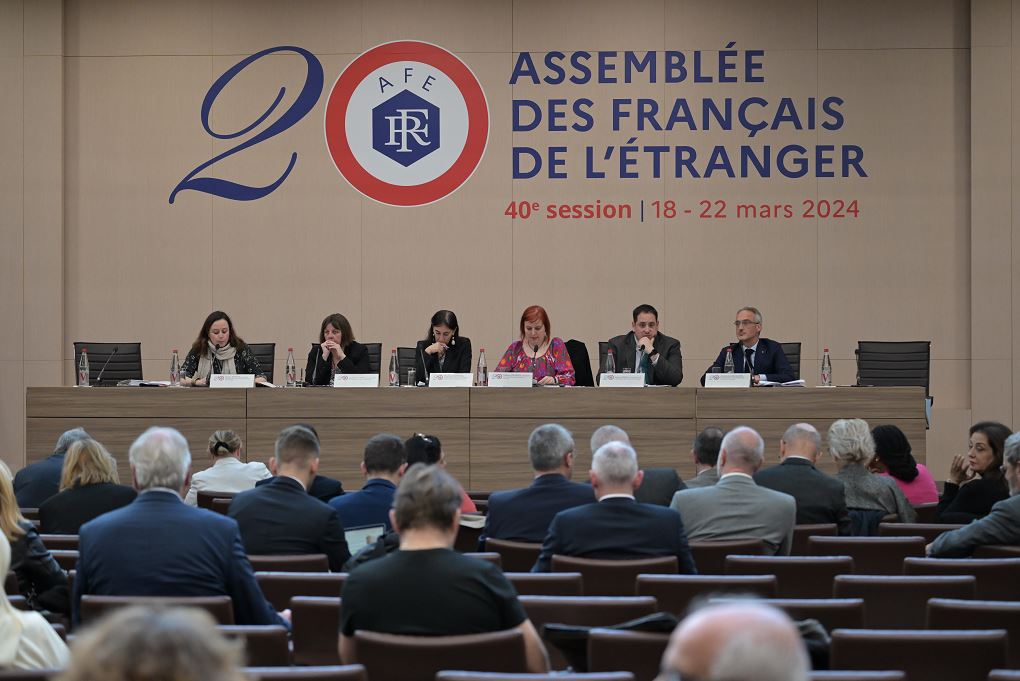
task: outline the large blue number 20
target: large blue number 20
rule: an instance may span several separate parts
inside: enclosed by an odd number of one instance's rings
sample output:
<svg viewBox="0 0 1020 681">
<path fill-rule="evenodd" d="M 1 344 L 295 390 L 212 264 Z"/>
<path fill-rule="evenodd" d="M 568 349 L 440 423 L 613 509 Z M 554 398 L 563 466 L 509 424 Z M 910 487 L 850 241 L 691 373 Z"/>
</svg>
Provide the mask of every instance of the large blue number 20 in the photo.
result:
<svg viewBox="0 0 1020 681">
<path fill-rule="evenodd" d="M 272 53 L 292 51 L 305 58 L 307 65 L 307 74 L 303 88 L 291 106 L 278 119 L 257 135 L 198 166 L 182 179 L 169 196 L 169 203 L 173 204 L 177 193 L 183 190 L 194 190 L 233 200 L 248 201 L 262 198 L 277 189 L 289 175 L 297 160 L 297 153 L 293 152 L 287 168 L 277 180 L 263 187 L 256 187 L 211 177 L 194 177 L 201 171 L 223 159 L 270 138 L 288 129 L 301 120 L 317 103 L 323 89 L 323 69 L 321 63 L 311 52 L 297 46 L 280 46 L 261 51 L 246 58 L 222 74 L 209 90 L 202 104 L 201 115 L 202 124 L 209 135 L 219 139 L 231 139 L 239 137 L 256 128 L 270 116 L 282 100 L 286 91 L 285 87 L 281 87 L 276 99 L 260 117 L 243 130 L 230 134 L 220 134 L 212 130 L 209 124 L 209 113 L 218 94 L 234 77 L 254 61 Z"/>
</svg>

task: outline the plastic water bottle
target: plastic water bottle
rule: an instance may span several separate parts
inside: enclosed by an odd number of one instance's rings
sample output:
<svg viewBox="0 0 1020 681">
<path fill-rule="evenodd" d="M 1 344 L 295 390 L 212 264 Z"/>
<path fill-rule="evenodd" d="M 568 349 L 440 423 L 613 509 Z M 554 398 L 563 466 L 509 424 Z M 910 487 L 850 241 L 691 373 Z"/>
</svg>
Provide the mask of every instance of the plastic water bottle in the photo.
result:
<svg viewBox="0 0 1020 681">
<path fill-rule="evenodd" d="M 487 368 L 485 356 L 485 349 L 481 348 L 480 350 L 475 379 L 475 385 L 481 387 L 487 386 Z"/>
<path fill-rule="evenodd" d="M 614 352 L 612 348 L 608 348 L 603 373 L 607 373 L 609 374 L 616 373 L 616 369 Z"/>
<path fill-rule="evenodd" d="M 87 352 L 87 348 L 83 348 L 80 354 L 80 358 L 78 366 L 77 383 L 77 387 L 89 387 L 89 362 Z"/>
<path fill-rule="evenodd" d="M 723 369 L 723 373 L 734 373 L 734 363 L 732 351 L 732 347 L 728 347 L 726 353 Z"/>
<path fill-rule="evenodd" d="M 391 356 L 389 366 L 389 387 L 399 387 L 399 367 L 396 350 L 394 347 L 391 351 Z"/>
<path fill-rule="evenodd" d="M 179 354 L 177 349 L 173 349 L 170 364 L 170 385 L 173 387 L 180 387 L 180 367 Z"/>
<path fill-rule="evenodd" d="M 289 347 L 285 365 L 286 381 L 286 387 L 291 388 L 297 386 L 297 373 L 296 364 L 293 352 L 293 348 Z"/>
<path fill-rule="evenodd" d="M 821 366 L 820 377 L 822 386 L 832 386 L 832 370 L 829 350 L 826 346 L 824 350 Z"/>
</svg>

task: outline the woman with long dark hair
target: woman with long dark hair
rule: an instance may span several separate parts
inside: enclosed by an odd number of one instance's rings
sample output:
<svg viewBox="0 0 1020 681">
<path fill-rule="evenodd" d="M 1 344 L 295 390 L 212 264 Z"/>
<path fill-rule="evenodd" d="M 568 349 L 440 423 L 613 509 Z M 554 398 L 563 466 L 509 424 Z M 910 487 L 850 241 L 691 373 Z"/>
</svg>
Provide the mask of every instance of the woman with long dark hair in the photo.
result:
<svg viewBox="0 0 1020 681">
<path fill-rule="evenodd" d="M 237 335 L 230 317 L 224 311 L 214 311 L 208 315 L 184 361 L 181 371 L 181 385 L 186 386 L 207 386 L 210 374 L 254 374 L 256 383 L 267 383 L 265 375 L 249 346 Z"/>
<path fill-rule="evenodd" d="M 1001 468 L 1005 441 L 1011 434 L 1009 427 L 1001 423 L 984 420 L 970 427 L 967 454 L 954 456 L 938 509 L 939 522 L 965 524 L 988 514 L 994 504 L 1009 497 L 1008 488 Z"/>
<path fill-rule="evenodd" d="M 459 335 L 459 326 L 456 314 L 449 310 L 439 310 L 431 318 L 428 330 L 423 340 L 417 341 L 415 363 L 417 380 L 427 382 L 429 374 L 438 372 L 449 373 L 471 373 L 472 352 L 470 339 Z"/>
<path fill-rule="evenodd" d="M 324 318 L 320 326 L 319 344 L 312 348 L 307 358 L 305 382 L 309 385 L 331 385 L 336 374 L 345 373 L 366 374 L 371 372 L 367 347 L 356 341 L 350 324 L 346 317 L 339 313 L 333 313 Z"/>
<path fill-rule="evenodd" d="M 910 442 L 901 429 L 894 425 L 879 425 L 872 430 L 875 446 L 875 456 L 869 466 L 872 472 L 891 478 L 896 483 L 912 505 L 938 502 L 938 491 L 933 477 L 925 466 L 916 462 L 912 455 Z"/>
</svg>

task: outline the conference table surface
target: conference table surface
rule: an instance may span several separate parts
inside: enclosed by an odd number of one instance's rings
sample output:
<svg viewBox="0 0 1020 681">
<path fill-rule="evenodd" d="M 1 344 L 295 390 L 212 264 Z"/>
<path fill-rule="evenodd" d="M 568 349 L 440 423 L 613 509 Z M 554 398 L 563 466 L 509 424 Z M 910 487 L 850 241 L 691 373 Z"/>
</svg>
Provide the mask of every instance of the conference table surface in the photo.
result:
<svg viewBox="0 0 1020 681">
<path fill-rule="evenodd" d="M 610 422 L 628 431 L 642 467 L 672 466 L 685 478 L 693 476 L 692 441 L 699 430 L 712 425 L 727 429 L 743 424 L 757 429 L 766 441 L 766 465 L 777 462 L 779 437 L 791 423 L 810 422 L 823 434 L 834 420 L 854 417 L 867 419 L 871 425 L 894 423 L 905 431 L 918 461 L 925 461 L 924 389 L 915 387 L 779 388 L 720 389 L 690 388 L 389 388 L 363 389 L 306 388 L 202 389 L 141 387 L 31 387 L 26 390 L 26 451 L 28 463 L 47 457 L 62 431 L 80 426 L 105 445 L 118 460 L 122 482 L 129 482 L 128 447 L 139 434 L 154 424 L 178 428 L 189 441 L 196 471 L 212 465 L 206 453 L 207 439 L 217 429 L 233 429 L 244 441 L 243 459 L 265 461 L 272 455 L 275 438 L 281 429 L 298 422 L 314 426 L 322 443 L 320 473 L 342 479 L 347 490 L 361 487 L 360 463 L 365 442 L 376 433 L 390 432 L 405 438 L 416 432 L 433 434 L 441 439 L 449 470 L 465 488 L 475 490 L 503 489 L 527 485 L 533 476 L 527 453 L 527 437 L 537 425 L 556 421 L 572 431 L 576 444 L 575 479 L 586 478 L 590 462 L 589 438 L 595 429 Z M 823 454 L 818 467 L 831 472 L 835 465 Z"/>
</svg>

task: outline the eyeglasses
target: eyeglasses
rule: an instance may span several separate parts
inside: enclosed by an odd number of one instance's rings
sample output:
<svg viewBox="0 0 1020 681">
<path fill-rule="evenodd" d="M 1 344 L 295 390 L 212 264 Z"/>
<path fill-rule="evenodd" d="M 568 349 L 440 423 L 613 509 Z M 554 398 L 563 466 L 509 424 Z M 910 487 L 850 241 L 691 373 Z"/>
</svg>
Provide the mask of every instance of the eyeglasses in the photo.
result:
<svg viewBox="0 0 1020 681">
<path fill-rule="evenodd" d="M 734 326 L 737 327 L 746 326 L 750 326 L 758 324 L 758 322 L 751 320 L 734 320 Z"/>
</svg>

